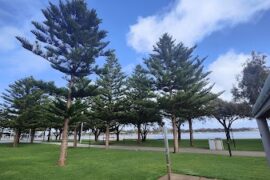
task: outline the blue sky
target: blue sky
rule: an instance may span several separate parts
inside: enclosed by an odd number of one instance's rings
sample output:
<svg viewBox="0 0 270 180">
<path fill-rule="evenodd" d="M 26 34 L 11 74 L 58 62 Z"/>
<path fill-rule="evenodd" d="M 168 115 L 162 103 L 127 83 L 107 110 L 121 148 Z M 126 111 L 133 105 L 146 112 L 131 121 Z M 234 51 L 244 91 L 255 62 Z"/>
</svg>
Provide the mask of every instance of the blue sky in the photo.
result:
<svg viewBox="0 0 270 180">
<path fill-rule="evenodd" d="M 108 1 L 102 0 L 87 0 L 89 8 L 96 8 L 99 17 L 103 19 L 102 28 L 108 31 L 108 38 L 111 42 L 109 47 L 115 49 L 120 62 L 125 72 L 129 74 L 135 65 L 142 62 L 142 57 L 147 57 L 147 53 L 151 52 L 151 47 L 162 33 L 169 32 L 178 42 L 183 41 L 187 46 L 198 45 L 195 53 L 202 57 L 208 56 L 205 65 L 206 70 L 211 70 L 210 82 L 216 83 L 214 91 L 226 90 L 226 93 L 221 97 L 227 100 L 231 100 L 230 90 L 235 82 L 235 76 L 241 72 L 241 66 L 249 56 L 251 51 L 255 50 L 266 54 L 270 54 L 270 0 L 229 0 L 225 1 L 213 0 L 203 0 L 199 1 L 193 0 L 136 0 L 131 1 L 121 0 Z M 15 40 L 15 35 L 21 35 L 31 39 L 31 20 L 42 20 L 42 14 L 40 9 L 46 7 L 49 2 L 45 0 L 0 0 L 0 92 L 3 92 L 8 85 L 18 79 L 31 75 L 38 79 L 54 80 L 58 86 L 63 86 L 67 83 L 62 79 L 63 74 L 57 72 L 51 68 L 47 62 L 20 47 L 19 43 Z M 51 2 L 56 3 L 59 1 L 52 1 Z"/>
</svg>

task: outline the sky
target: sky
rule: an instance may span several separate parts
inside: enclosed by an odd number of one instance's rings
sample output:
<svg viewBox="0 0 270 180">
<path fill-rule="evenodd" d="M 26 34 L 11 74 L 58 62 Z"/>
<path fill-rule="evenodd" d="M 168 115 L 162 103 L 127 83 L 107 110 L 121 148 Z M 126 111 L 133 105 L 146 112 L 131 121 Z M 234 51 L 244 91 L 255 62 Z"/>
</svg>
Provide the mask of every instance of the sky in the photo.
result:
<svg viewBox="0 0 270 180">
<path fill-rule="evenodd" d="M 143 58 L 147 57 L 147 53 L 151 53 L 154 44 L 162 34 L 167 32 L 178 42 L 182 42 L 189 47 L 197 45 L 194 55 L 207 58 L 204 65 L 206 71 L 212 71 L 209 77 L 211 83 L 215 83 L 214 92 L 226 91 L 221 97 L 225 100 L 231 100 L 232 96 L 230 90 L 236 82 L 236 77 L 242 70 L 242 65 L 249 58 L 252 51 L 260 52 L 267 55 L 270 54 L 270 0 L 228 0 L 224 1 L 216 0 L 131 0 L 116 0 L 112 1 L 100 0 L 86 0 L 89 8 L 95 8 L 98 15 L 102 20 L 101 28 L 109 32 L 106 40 L 110 41 L 109 48 L 115 49 L 118 58 L 126 74 L 130 74 L 136 65 L 143 62 Z M 43 59 L 32 54 L 21 47 L 15 36 L 19 35 L 29 39 L 34 38 L 29 31 L 34 28 L 31 24 L 31 20 L 40 21 L 44 20 L 40 9 L 46 8 L 48 4 L 48 0 L 0 0 L 0 93 L 2 93 L 8 86 L 16 80 L 22 78 L 32 75 L 37 79 L 42 79 L 48 81 L 55 81 L 58 86 L 65 86 L 66 82 L 63 78 L 64 75 L 51 68 L 49 64 Z M 256 127 L 255 121 L 243 121 L 242 124 L 238 123 L 237 127 Z M 218 127 L 218 124 L 214 122 L 209 122 L 209 126 Z M 58 3 L 58 1 L 52 0 L 51 3 Z M 201 126 L 199 121 L 196 126 Z M 97 64 L 102 64 L 102 62 L 97 62 Z"/>
</svg>

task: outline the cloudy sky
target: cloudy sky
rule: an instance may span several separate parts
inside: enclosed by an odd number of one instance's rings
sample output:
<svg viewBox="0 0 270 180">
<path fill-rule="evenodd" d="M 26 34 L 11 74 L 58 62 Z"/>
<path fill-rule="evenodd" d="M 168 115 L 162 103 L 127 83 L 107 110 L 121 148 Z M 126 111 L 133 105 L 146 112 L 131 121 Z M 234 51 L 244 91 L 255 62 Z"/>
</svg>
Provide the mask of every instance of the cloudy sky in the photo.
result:
<svg viewBox="0 0 270 180">
<path fill-rule="evenodd" d="M 231 100 L 230 90 L 235 82 L 235 78 L 242 70 L 241 66 L 250 55 L 253 50 L 266 54 L 270 54 L 270 0 L 228 0 L 224 1 L 216 0 L 145 0 L 135 0 L 131 1 L 121 0 L 108 1 L 104 0 L 87 0 L 89 8 L 95 8 L 99 16 L 103 21 L 102 28 L 108 31 L 108 40 L 111 41 L 110 48 L 114 48 L 125 72 L 129 74 L 135 65 L 142 62 L 142 58 L 147 57 L 147 53 L 151 52 L 153 45 L 162 33 L 169 32 L 178 42 L 182 41 L 187 46 L 197 45 L 196 54 L 202 57 L 208 57 L 205 63 L 205 69 L 211 71 L 210 80 L 216 84 L 214 90 L 216 92 L 225 90 L 222 99 Z M 14 36 L 19 35 L 25 36 L 31 38 L 30 30 L 32 29 L 31 22 L 33 20 L 41 21 L 43 17 L 40 10 L 47 7 L 48 0 L 0 0 L 0 92 L 4 91 L 8 85 L 17 79 L 32 75 L 37 79 L 50 80 L 54 80 L 58 86 L 64 86 L 66 82 L 62 79 L 63 74 L 59 73 L 52 69 L 48 63 L 20 47 Z M 52 0 L 53 4 L 58 2 Z"/>
</svg>

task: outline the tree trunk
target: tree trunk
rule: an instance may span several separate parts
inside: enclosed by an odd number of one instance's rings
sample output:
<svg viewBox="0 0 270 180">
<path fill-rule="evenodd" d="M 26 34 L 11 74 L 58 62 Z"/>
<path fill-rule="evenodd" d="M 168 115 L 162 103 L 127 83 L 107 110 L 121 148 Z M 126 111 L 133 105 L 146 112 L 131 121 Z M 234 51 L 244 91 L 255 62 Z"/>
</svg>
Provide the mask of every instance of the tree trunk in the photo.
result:
<svg viewBox="0 0 270 180">
<path fill-rule="evenodd" d="M 43 141 L 45 141 L 46 129 L 43 131 Z"/>
<path fill-rule="evenodd" d="M 35 129 L 33 129 L 35 128 L 31 129 L 31 136 L 30 143 L 33 144 L 35 135 Z"/>
<path fill-rule="evenodd" d="M 178 127 L 178 140 L 180 143 L 181 139 L 181 123 L 179 121 L 178 125 L 177 129 Z"/>
<path fill-rule="evenodd" d="M 143 130 L 142 137 L 142 142 L 145 142 L 147 137 L 147 133 L 149 133 L 145 130 L 144 132 Z"/>
<path fill-rule="evenodd" d="M 230 134 L 228 133 L 230 133 L 228 128 L 225 128 L 226 138 L 227 147 L 228 147 L 229 154 L 230 158 L 232 155 L 230 143 L 231 139 L 230 141 Z"/>
<path fill-rule="evenodd" d="M 60 133 L 56 133 L 55 138 L 56 142 L 58 140 L 59 134 Z"/>
<path fill-rule="evenodd" d="M 120 131 L 117 131 L 116 134 L 116 141 L 119 142 L 120 138 L 119 139 L 120 135 Z"/>
<path fill-rule="evenodd" d="M 68 131 L 69 117 L 67 117 L 66 119 L 65 117 L 64 124 L 62 138 L 60 150 L 60 154 L 58 164 L 60 166 L 65 166 L 65 163 L 67 155 L 68 139 Z M 67 104 L 67 109 L 69 109 L 71 105 L 72 98 L 71 96 L 73 84 L 73 76 L 71 76 L 70 82 L 69 82 Z"/>
<path fill-rule="evenodd" d="M 60 155 L 58 163 L 59 166 L 65 166 L 65 163 L 67 154 L 67 150 L 68 136 L 68 126 L 69 120 L 67 117 L 64 121 L 64 128 L 63 128 L 64 130 L 62 136 L 63 136 L 62 138 L 60 150 Z"/>
<path fill-rule="evenodd" d="M 176 116 L 174 115 L 172 115 L 172 121 L 173 131 L 174 145 L 174 151 L 172 152 L 176 153 L 179 152 L 178 139 L 177 131 Z"/>
<path fill-rule="evenodd" d="M 58 134 L 58 129 L 55 129 L 55 134 L 54 132 L 55 137 L 55 141 L 59 140 L 58 139 L 59 133 Z"/>
<path fill-rule="evenodd" d="M 19 142 L 20 136 L 20 132 L 19 131 L 21 130 L 15 129 L 14 141 L 13 142 L 13 147 L 17 147 Z"/>
<path fill-rule="evenodd" d="M 49 136 L 47 138 L 47 142 L 50 142 L 51 132 L 51 128 L 49 128 L 49 132 L 47 136 Z"/>
<path fill-rule="evenodd" d="M 59 131 L 59 136 L 58 140 L 60 141 L 62 138 L 62 134 L 63 130 L 61 128 Z"/>
<path fill-rule="evenodd" d="M 119 142 L 119 141 L 120 137 L 119 139 L 120 134 L 119 125 L 116 129 L 116 141 Z"/>
<path fill-rule="evenodd" d="M 141 143 L 141 124 L 138 124 L 137 126 L 138 130 L 137 135 L 137 143 Z"/>
<path fill-rule="evenodd" d="M 192 120 L 190 117 L 188 120 L 189 127 L 190 139 L 190 146 L 193 147 L 194 146 L 193 143 L 193 133 Z"/>
<path fill-rule="evenodd" d="M 106 127 L 106 131 L 105 144 L 106 149 L 109 149 L 109 126 L 107 123 Z"/>
<path fill-rule="evenodd" d="M 75 127 L 74 132 L 74 138 L 73 147 L 77 147 L 77 141 L 78 143 L 77 136 L 77 127 Z"/>
<path fill-rule="evenodd" d="M 95 139 L 94 139 L 96 143 L 98 140 L 99 134 L 98 130 L 94 132 L 94 134 L 95 138 L 94 136 Z"/>
<path fill-rule="evenodd" d="M 21 133 L 21 129 L 18 130 L 18 135 L 16 141 L 18 145 L 20 143 Z"/>
<path fill-rule="evenodd" d="M 81 138 L 82 130 L 83 129 L 79 128 L 78 139 L 79 142 L 81 142 Z"/>
</svg>

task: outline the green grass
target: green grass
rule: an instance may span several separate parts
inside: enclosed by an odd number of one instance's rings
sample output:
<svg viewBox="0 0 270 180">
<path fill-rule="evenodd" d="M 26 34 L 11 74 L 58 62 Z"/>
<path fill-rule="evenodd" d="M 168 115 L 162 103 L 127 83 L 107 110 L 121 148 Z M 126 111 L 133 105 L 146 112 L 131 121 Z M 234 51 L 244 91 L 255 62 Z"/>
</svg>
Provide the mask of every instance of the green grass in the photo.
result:
<svg viewBox="0 0 270 180">
<path fill-rule="evenodd" d="M 160 152 L 125 151 L 123 150 L 109 150 L 90 148 L 70 148 L 68 151 L 68 163 L 66 167 L 57 167 L 56 162 L 58 158 L 59 147 L 55 145 L 37 144 L 32 145 L 22 144 L 17 148 L 13 148 L 8 145 L 0 144 L 0 179 L 3 180 L 56 180 L 85 180 L 83 179 L 100 180 L 107 179 L 114 180 L 139 179 L 137 180 L 152 179 L 156 179 L 166 173 L 164 153 Z M 178 173 L 195 175 L 222 179 L 245 180 L 252 180 L 259 179 L 264 180 L 269 179 L 270 175 L 269 167 L 267 166 L 265 158 L 243 157 L 231 157 L 215 155 L 185 154 L 171 154 L 173 168 L 173 172 Z"/>
<path fill-rule="evenodd" d="M 234 148 L 233 144 L 231 144 L 232 150 L 245 151 L 263 151 L 263 148 L 262 143 L 260 139 L 237 139 L 235 140 L 236 144 L 236 148 Z M 117 142 L 118 141 L 113 141 L 112 140 L 111 145 L 131 146 L 135 146 L 154 147 L 164 147 L 164 143 L 163 140 L 148 140 L 139 144 L 138 144 L 136 140 L 127 139 Z M 209 149 L 208 140 L 204 139 L 196 139 L 198 140 L 194 140 L 194 147 L 198 148 Z M 186 139 L 182 139 L 184 140 L 181 140 L 180 147 L 190 147 L 189 142 L 190 141 Z M 96 142 L 92 141 L 89 143 L 93 144 L 97 144 L 102 145 L 105 143 L 102 141 Z M 169 139 L 169 144 L 172 148 L 173 146 L 173 141 Z M 227 145 L 225 141 L 223 141 L 224 148 L 227 149 Z M 89 142 L 90 141 L 84 140 L 83 143 L 88 144 Z"/>
</svg>

